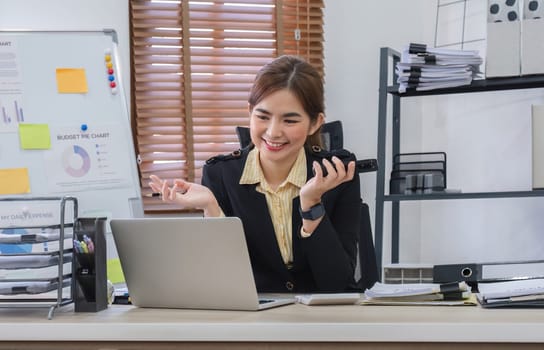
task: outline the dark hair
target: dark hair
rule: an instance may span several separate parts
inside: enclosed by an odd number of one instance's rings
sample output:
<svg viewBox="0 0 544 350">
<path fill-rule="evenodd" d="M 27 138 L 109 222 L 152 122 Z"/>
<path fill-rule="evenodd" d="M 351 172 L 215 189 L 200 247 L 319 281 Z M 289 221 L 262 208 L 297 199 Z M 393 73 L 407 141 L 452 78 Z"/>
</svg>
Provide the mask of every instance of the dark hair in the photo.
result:
<svg viewBox="0 0 544 350">
<path fill-rule="evenodd" d="M 289 55 L 283 55 L 262 67 L 257 74 L 250 92 L 248 100 L 250 111 L 261 101 L 269 95 L 275 92 L 283 89 L 287 89 L 296 96 L 309 116 L 312 124 L 316 122 L 320 113 L 324 113 L 324 90 L 322 77 L 318 71 L 310 64 L 304 60 L 298 57 Z M 313 134 L 308 136 L 306 143 L 309 146 L 316 145 L 321 146 L 320 128 Z"/>
</svg>

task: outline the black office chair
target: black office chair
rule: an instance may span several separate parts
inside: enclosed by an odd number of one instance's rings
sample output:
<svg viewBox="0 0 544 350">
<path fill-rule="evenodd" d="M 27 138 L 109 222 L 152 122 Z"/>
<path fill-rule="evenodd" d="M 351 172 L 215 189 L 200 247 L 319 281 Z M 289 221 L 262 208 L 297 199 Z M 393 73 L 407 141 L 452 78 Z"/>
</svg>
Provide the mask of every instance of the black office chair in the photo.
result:
<svg viewBox="0 0 544 350">
<path fill-rule="evenodd" d="M 343 147 L 343 129 L 341 121 L 331 121 L 333 122 L 324 123 L 321 127 L 321 136 L 323 147 L 326 150 L 331 151 L 329 150 L 342 149 Z"/>
<path fill-rule="evenodd" d="M 375 250 L 372 233 L 369 208 L 368 205 L 361 200 L 361 221 L 358 242 L 358 265 L 361 276 L 357 283 L 353 288 L 358 291 L 363 291 L 373 286 L 375 282 L 379 281 L 379 277 Z M 322 141 L 324 148 L 329 151 L 343 148 L 343 130 L 341 121 L 334 121 L 326 123 L 321 126 Z M 236 131 L 240 145 L 243 148 L 249 145 L 251 141 L 249 128 L 238 126 Z"/>
<path fill-rule="evenodd" d="M 250 132 L 249 128 L 245 127 L 237 126 L 236 128 L 236 132 L 239 142 L 241 148 L 245 148 L 246 147 L 251 143 Z"/>
<path fill-rule="evenodd" d="M 364 292 L 366 289 L 370 289 L 375 283 L 379 281 L 379 276 L 376 255 L 372 233 L 369 208 L 368 205 L 361 200 L 361 215 L 360 232 L 358 246 L 358 257 L 359 269 L 361 276 L 357 284 L 356 289 Z"/>
</svg>

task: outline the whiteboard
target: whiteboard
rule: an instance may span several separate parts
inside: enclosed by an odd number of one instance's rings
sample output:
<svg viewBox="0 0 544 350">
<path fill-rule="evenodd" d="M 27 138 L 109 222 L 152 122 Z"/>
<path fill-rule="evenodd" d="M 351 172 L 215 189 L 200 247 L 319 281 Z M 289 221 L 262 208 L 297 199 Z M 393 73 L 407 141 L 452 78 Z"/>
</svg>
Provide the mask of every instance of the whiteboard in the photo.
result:
<svg viewBox="0 0 544 350">
<path fill-rule="evenodd" d="M 131 131 L 129 111 L 122 83 L 120 61 L 117 46 L 117 36 L 114 30 L 96 31 L 0 31 L 0 170 L 27 168 L 31 192 L 18 194 L 0 194 L 0 198 L 72 195 L 78 199 L 79 217 L 134 217 L 143 216 L 139 179 Z M 50 147 L 35 149 L 20 145 L 25 138 L 21 133 L 29 125 L 46 126 L 50 137 Z M 110 62 L 112 71 L 107 70 Z"/>
</svg>

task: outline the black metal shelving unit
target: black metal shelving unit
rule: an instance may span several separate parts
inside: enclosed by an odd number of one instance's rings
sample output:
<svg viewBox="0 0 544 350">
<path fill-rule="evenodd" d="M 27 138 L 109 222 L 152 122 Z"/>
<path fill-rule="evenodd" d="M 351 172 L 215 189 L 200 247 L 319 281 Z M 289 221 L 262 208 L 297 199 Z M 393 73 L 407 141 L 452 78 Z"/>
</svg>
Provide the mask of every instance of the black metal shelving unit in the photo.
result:
<svg viewBox="0 0 544 350">
<path fill-rule="evenodd" d="M 385 202 L 392 202 L 391 221 L 391 263 L 399 263 L 399 218 L 401 201 L 442 200 L 499 198 L 534 197 L 544 197 L 544 191 L 514 191 L 492 192 L 456 193 L 441 193 L 405 195 L 396 194 L 392 195 L 385 192 L 386 178 L 386 165 L 388 102 L 391 97 L 391 157 L 395 154 L 400 153 L 400 137 L 401 133 L 400 126 L 401 98 L 420 96 L 424 96 L 480 92 L 523 89 L 544 88 L 544 75 L 474 80 L 470 85 L 425 91 L 408 91 L 404 93 L 400 93 L 396 84 L 397 76 L 395 72 L 396 63 L 400 61 L 400 53 L 390 48 L 385 47 L 380 49 L 380 69 L 378 139 L 377 147 L 379 168 L 377 172 L 375 220 L 375 241 L 376 255 L 380 277 L 383 264 L 383 240 L 384 206 Z"/>
</svg>

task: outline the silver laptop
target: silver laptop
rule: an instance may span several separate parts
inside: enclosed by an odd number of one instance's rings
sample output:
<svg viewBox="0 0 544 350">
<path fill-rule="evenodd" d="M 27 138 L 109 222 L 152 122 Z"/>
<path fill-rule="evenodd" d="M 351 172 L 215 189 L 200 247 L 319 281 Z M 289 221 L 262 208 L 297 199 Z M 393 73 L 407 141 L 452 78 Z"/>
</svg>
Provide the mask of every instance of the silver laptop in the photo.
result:
<svg viewBox="0 0 544 350">
<path fill-rule="evenodd" d="M 231 217 L 217 218 L 185 217 L 183 218 L 149 218 L 111 219 L 111 228 L 132 303 L 140 307 L 239 310 L 259 310 L 296 302 L 294 297 L 259 298 L 256 288 L 242 225 L 239 218 Z"/>
</svg>

